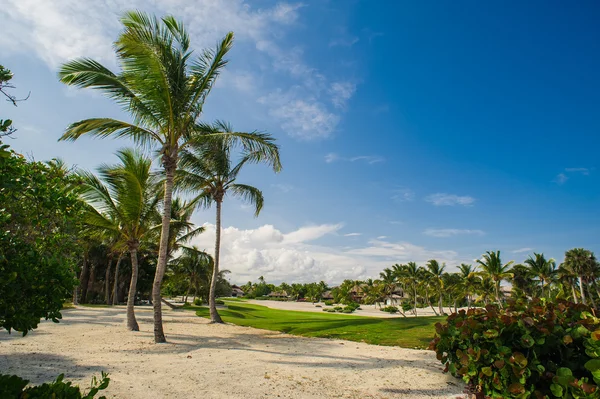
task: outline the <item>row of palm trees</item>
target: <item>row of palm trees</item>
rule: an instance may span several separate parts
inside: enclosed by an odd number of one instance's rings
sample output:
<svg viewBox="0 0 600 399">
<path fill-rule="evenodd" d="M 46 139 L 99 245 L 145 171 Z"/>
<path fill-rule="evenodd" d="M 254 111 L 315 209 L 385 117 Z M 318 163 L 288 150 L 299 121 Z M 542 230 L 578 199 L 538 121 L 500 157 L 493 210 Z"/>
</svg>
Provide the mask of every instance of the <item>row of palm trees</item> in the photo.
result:
<svg viewBox="0 0 600 399">
<path fill-rule="evenodd" d="M 65 63 L 59 70 L 59 80 L 68 85 L 99 90 L 131 115 L 128 121 L 105 117 L 85 119 L 71 124 L 60 140 L 76 140 L 85 135 L 132 139 L 139 147 L 154 149 L 162 167 L 159 174 L 150 173 L 151 162 L 136 155 L 135 151 L 126 150 L 119 153 L 123 168 L 127 168 L 123 157 L 131 157 L 136 170 L 127 172 L 99 171 L 100 179 L 89 178 L 85 186 L 91 208 L 87 220 L 92 230 L 105 229 L 114 233 L 107 240 L 115 239 L 115 250 L 127 249 L 134 270 L 137 249 L 144 238 L 155 238 L 158 249 L 152 292 L 152 302 L 154 310 L 154 338 L 156 343 L 166 342 L 163 328 L 161 305 L 161 286 L 169 260 L 172 226 L 173 193 L 177 188 L 195 193 L 191 207 L 217 205 L 216 236 L 211 292 L 214 292 L 219 266 L 220 231 L 222 204 L 226 194 L 235 195 L 254 204 L 258 215 L 264 202 L 259 189 L 234 183 L 243 165 L 251 163 L 267 163 L 276 171 L 280 171 L 279 149 L 271 135 L 257 132 L 236 132 L 224 122 L 207 123 L 200 120 L 204 104 L 218 76 L 227 63 L 226 56 L 233 44 L 233 33 L 228 33 L 215 48 L 194 54 L 190 46 L 190 38 L 182 23 L 170 16 L 159 18 L 132 10 L 122 17 L 123 30 L 114 45 L 120 69 L 116 74 L 95 60 L 82 58 Z M 212 294 L 210 304 L 212 322 L 220 322 Z M 138 329 L 132 310 L 127 324 L 130 329 Z M 135 294 L 134 271 L 133 269 L 129 295 Z M 145 224 L 157 218 L 160 214 L 160 224 Z M 239 162 L 232 162 L 235 153 L 241 157 Z M 130 189 L 139 195 L 135 199 Z M 150 197 L 141 199 L 140 194 Z"/>
<path fill-rule="evenodd" d="M 514 261 L 502 262 L 500 251 L 487 251 L 474 265 L 462 264 L 457 267 L 458 271 L 451 273 L 447 271 L 446 265 L 432 259 L 421 266 L 416 263 L 396 264 L 382 271 L 378 279 L 356 280 L 347 280 L 331 290 L 335 303 L 357 302 L 378 305 L 391 299 L 395 303 L 399 302 L 399 312 L 404 315 L 407 310 L 418 316 L 419 308 L 430 307 L 435 315 L 442 315 L 446 306 L 450 313 L 456 311 L 458 307 L 470 307 L 485 305 L 493 302 L 501 306 L 508 295 L 517 298 L 532 298 L 537 297 L 550 299 L 561 298 L 596 306 L 596 301 L 600 299 L 600 290 L 597 285 L 600 278 L 600 264 L 591 251 L 581 248 L 575 248 L 566 252 L 564 261 L 558 267 L 554 259 L 547 259 L 542 253 L 534 253 L 518 265 Z M 298 285 L 283 284 L 273 290 L 279 290 Z"/>
</svg>

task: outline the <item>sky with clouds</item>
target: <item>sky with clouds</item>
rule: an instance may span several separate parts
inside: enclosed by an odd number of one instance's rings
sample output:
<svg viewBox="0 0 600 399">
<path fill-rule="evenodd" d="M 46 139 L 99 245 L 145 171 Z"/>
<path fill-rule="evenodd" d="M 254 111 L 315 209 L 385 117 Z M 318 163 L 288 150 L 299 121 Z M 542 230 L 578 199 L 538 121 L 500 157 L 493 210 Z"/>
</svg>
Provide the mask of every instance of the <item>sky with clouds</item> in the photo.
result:
<svg viewBox="0 0 600 399">
<path fill-rule="evenodd" d="M 231 281 L 242 283 L 263 276 L 270 282 L 324 280 L 335 284 L 347 278 L 376 277 L 382 268 L 411 260 L 423 263 L 432 257 L 453 267 L 462 262 L 471 262 L 486 250 L 502 250 L 504 260 L 522 261 L 535 250 L 561 260 L 566 249 L 581 245 L 600 253 L 600 180 L 597 166 L 600 124 L 600 48 L 599 7 L 596 2 L 558 3 L 509 1 L 495 4 L 368 1 L 164 0 L 158 1 L 126 0 L 4 0 L 0 13 L 3 28 L 0 37 L 0 62 L 15 73 L 16 96 L 31 97 L 16 108 L 2 104 L 2 114 L 12 118 L 19 132 L 8 142 L 18 151 L 38 159 L 59 158 L 88 170 L 115 159 L 115 150 L 132 144 L 125 141 L 82 139 L 73 143 L 56 142 L 68 124 L 84 118 L 102 116 L 126 118 L 121 109 L 96 93 L 68 88 L 56 81 L 58 65 L 74 57 L 89 56 L 116 70 L 112 44 L 120 29 L 118 17 L 126 10 L 135 8 L 161 15 L 169 13 L 185 21 L 195 49 L 212 46 L 230 30 L 237 36 L 228 66 L 206 104 L 204 119 L 228 119 L 237 130 L 264 130 L 273 134 L 281 145 L 284 170 L 277 175 L 260 166 L 249 167 L 239 179 L 262 189 L 266 198 L 264 211 L 255 219 L 251 208 L 233 199 L 224 204 L 223 267 L 232 271 Z M 214 218 L 212 211 L 199 211 L 193 219 L 208 229 L 194 244 L 209 251 L 213 250 Z"/>
</svg>

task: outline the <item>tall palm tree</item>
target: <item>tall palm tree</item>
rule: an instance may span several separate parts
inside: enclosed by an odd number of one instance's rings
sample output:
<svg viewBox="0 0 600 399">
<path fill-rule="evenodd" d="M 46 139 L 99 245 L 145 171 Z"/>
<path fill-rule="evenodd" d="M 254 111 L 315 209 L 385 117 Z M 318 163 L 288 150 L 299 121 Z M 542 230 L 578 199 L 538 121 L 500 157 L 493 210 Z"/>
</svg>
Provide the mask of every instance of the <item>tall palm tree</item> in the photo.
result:
<svg viewBox="0 0 600 399">
<path fill-rule="evenodd" d="M 463 263 L 459 267 L 459 274 L 461 278 L 460 288 L 467 299 L 468 308 L 471 308 L 473 295 L 477 290 L 481 282 L 480 278 L 476 274 L 476 269 L 472 265 Z"/>
<path fill-rule="evenodd" d="M 162 323 L 161 302 L 161 287 L 168 258 L 169 230 L 174 179 L 180 152 L 192 142 L 197 143 L 225 133 L 229 139 L 237 139 L 245 148 L 256 149 L 265 142 L 263 134 L 223 131 L 221 123 L 209 124 L 200 121 L 205 101 L 221 71 L 227 63 L 225 57 L 233 43 L 233 32 L 228 33 L 215 49 L 201 51 L 193 58 L 189 36 L 182 23 L 170 15 L 160 19 L 141 12 L 129 11 L 121 19 L 124 29 L 115 43 L 116 55 L 121 70 L 115 74 L 98 62 L 88 58 L 77 59 L 66 63 L 60 68 L 59 77 L 63 83 L 82 88 L 98 89 L 112 99 L 132 116 L 131 122 L 108 118 L 92 118 L 73 123 L 68 128 L 60 140 L 74 140 L 86 134 L 102 137 L 127 137 L 144 146 L 157 149 L 165 176 L 163 193 L 162 216 L 158 261 L 153 284 L 152 297 L 154 312 L 154 337 L 156 343 L 166 342 Z M 268 145 L 261 148 L 268 153 L 272 149 Z"/>
<path fill-rule="evenodd" d="M 170 262 L 175 270 L 175 274 L 187 280 L 188 286 L 186 300 L 189 295 L 191 290 L 194 289 L 195 297 L 202 292 L 207 292 L 210 284 L 213 262 L 212 256 L 194 247 L 181 247 L 181 255 Z"/>
<path fill-rule="evenodd" d="M 445 264 L 440 265 L 438 261 L 433 259 L 428 261 L 426 265 L 427 271 L 430 275 L 430 280 L 434 288 L 438 290 L 439 299 L 438 300 L 438 304 L 439 314 L 443 316 L 443 297 L 444 281 L 443 277 L 445 268 Z"/>
<path fill-rule="evenodd" d="M 544 287 L 555 277 L 557 273 L 555 260 L 551 258 L 547 260 L 543 254 L 534 253 L 532 258 L 531 254 L 528 259 L 526 259 L 524 263 L 528 266 L 530 273 L 536 277 L 540 281 L 541 285 L 541 296 L 544 297 Z"/>
<path fill-rule="evenodd" d="M 220 265 L 221 225 L 222 211 L 222 205 L 226 195 L 230 195 L 255 206 L 255 216 L 258 216 L 263 206 L 264 200 L 262 193 L 258 188 L 248 185 L 237 183 L 238 174 L 246 164 L 257 163 L 267 163 L 277 172 L 281 168 L 278 149 L 270 136 L 264 134 L 264 139 L 273 147 L 270 155 L 261 148 L 251 149 L 241 149 L 239 162 L 235 163 L 232 160 L 235 148 L 231 140 L 225 139 L 214 139 L 209 142 L 191 146 L 181 153 L 181 169 L 178 175 L 178 180 L 182 188 L 196 195 L 193 201 L 197 206 L 207 208 L 214 204 L 216 208 L 216 232 L 214 262 L 214 270 L 209 301 L 211 321 L 215 323 L 223 323 L 216 309 L 215 298 L 216 283 Z"/>
<path fill-rule="evenodd" d="M 573 269 L 574 265 L 570 264 L 562 263 L 558 269 L 558 280 L 563 288 L 563 292 L 570 288 L 572 297 L 574 303 L 578 304 L 578 298 L 576 289 L 577 283 L 577 272 Z"/>
<path fill-rule="evenodd" d="M 500 283 L 511 276 L 510 267 L 515 261 L 510 261 L 504 265 L 501 261 L 500 251 L 487 251 L 482 257 L 482 259 L 476 260 L 482 270 L 482 274 L 492 279 L 494 283 L 496 301 L 502 306 L 500 299 Z"/>
<path fill-rule="evenodd" d="M 587 304 L 586 297 L 584 291 L 584 280 L 591 274 L 595 264 L 597 262 L 593 252 L 590 251 L 583 248 L 574 248 L 567 251 L 566 250 L 564 263 L 565 267 L 573 271 L 576 275 L 579 281 L 581 300 L 583 304 Z"/>
<path fill-rule="evenodd" d="M 81 172 L 82 181 L 81 196 L 88 205 L 84 220 L 89 229 L 106 232 L 118 236 L 119 243 L 126 246 L 131 258 L 132 270 L 127 306 L 127 326 L 129 330 L 138 331 L 139 327 L 134 314 L 134 306 L 138 274 L 138 251 L 142 240 L 152 233 L 151 222 L 156 215 L 159 198 L 156 194 L 156 181 L 151 172 L 151 160 L 132 150 L 127 149 L 118 151 L 117 155 L 121 163 L 114 166 L 103 165 L 98 170 L 101 179 L 88 172 Z"/>
<path fill-rule="evenodd" d="M 414 262 L 409 262 L 401 269 L 400 273 L 410 286 L 411 286 L 412 290 L 411 295 L 413 295 L 414 308 L 413 311 L 416 317 L 417 316 L 418 298 L 418 286 L 423 274 L 423 269 Z"/>
</svg>

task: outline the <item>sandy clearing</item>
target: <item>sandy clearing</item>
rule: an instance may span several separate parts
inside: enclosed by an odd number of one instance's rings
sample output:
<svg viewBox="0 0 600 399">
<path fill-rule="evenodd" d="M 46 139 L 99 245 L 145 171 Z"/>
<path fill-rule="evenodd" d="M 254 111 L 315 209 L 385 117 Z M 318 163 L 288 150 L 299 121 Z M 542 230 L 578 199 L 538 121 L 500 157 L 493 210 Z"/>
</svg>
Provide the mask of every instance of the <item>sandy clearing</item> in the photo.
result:
<svg viewBox="0 0 600 399">
<path fill-rule="evenodd" d="M 309 302 L 283 301 L 264 300 L 247 300 L 245 303 L 260 305 L 276 309 L 316 312 L 322 312 L 324 307 L 331 307 L 320 303 L 313 304 Z M 372 305 L 361 305 L 361 309 L 354 312 L 350 315 L 389 318 L 405 317 L 399 314 L 392 315 L 386 312 L 382 312 L 378 306 Z M 435 316 L 435 313 L 429 308 L 418 308 L 418 316 Z M 406 317 L 414 317 L 414 314 L 407 312 Z M 447 313 L 450 309 L 444 308 Z M 322 307 L 317 307 L 314 305 L 319 305 Z"/>
<path fill-rule="evenodd" d="M 432 352 L 371 345 L 346 341 L 296 337 L 273 332 L 231 325 L 213 325 L 185 310 L 164 310 L 165 329 L 169 343 L 160 345 L 153 344 L 151 308 L 136 308 L 141 332 L 125 331 L 124 307 L 111 308 L 82 308 L 65 310 L 61 323 L 44 322 L 26 337 L 0 332 L 0 373 L 20 375 L 36 383 L 48 381 L 62 373 L 82 386 L 87 386 L 92 376 L 104 371 L 110 373 L 111 383 L 105 395 L 109 398 L 320 398 L 462 398 L 460 382 L 442 373 Z"/>
</svg>

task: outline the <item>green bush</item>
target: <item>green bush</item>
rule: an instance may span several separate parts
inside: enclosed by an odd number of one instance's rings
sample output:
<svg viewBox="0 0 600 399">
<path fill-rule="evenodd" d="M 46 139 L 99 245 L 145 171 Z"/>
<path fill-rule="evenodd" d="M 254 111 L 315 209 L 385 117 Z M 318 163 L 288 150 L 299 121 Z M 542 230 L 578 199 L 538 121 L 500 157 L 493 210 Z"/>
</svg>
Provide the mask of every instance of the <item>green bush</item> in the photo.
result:
<svg viewBox="0 0 600 399">
<path fill-rule="evenodd" d="M 395 306 L 387 306 L 385 307 L 380 309 L 381 311 L 386 312 L 393 314 L 397 313 L 400 310 Z"/>
<path fill-rule="evenodd" d="M 218 305 L 225 305 L 225 302 L 221 300 L 215 300 L 215 304 Z"/>
<path fill-rule="evenodd" d="M 530 302 L 510 302 L 504 310 L 490 304 L 483 309 L 462 310 L 448 317 L 445 324 L 436 323 L 436 335 L 429 347 L 437 352 L 437 357 L 445 366 L 445 370 L 462 379 L 478 392 L 484 392 L 487 398 L 600 398 L 600 319 L 594 317 L 589 307 L 560 300 L 550 304 L 536 299 Z"/>
<path fill-rule="evenodd" d="M 343 307 L 342 306 L 336 306 L 333 308 L 335 311 L 339 311 L 343 310 Z"/>
<path fill-rule="evenodd" d="M 194 305 L 198 306 L 202 306 L 203 304 L 202 299 L 200 298 L 196 298 L 194 301 Z"/>
<path fill-rule="evenodd" d="M 324 303 L 326 306 L 332 306 L 334 305 L 334 301 L 332 300 L 325 300 Z"/>
<path fill-rule="evenodd" d="M 406 312 L 413 310 L 414 307 L 412 303 L 406 302 L 405 301 L 402 305 L 402 309 L 405 313 Z"/>
<path fill-rule="evenodd" d="M 318 308 L 319 308 L 323 307 L 322 306 L 318 304 L 316 305 L 314 306 Z"/>
<path fill-rule="evenodd" d="M 81 393 L 80 387 L 71 385 L 72 383 L 63 381 L 64 375 L 59 375 L 55 381 L 51 383 L 45 383 L 41 385 L 27 387 L 29 381 L 14 375 L 10 376 L 0 374 L 0 398 L 5 399 L 45 399 L 49 398 L 58 399 L 92 399 L 99 391 L 107 388 L 110 380 L 107 373 L 102 372 L 102 378 L 99 382 L 94 376 L 88 394 Z M 98 399 L 107 399 L 103 396 Z"/>
<path fill-rule="evenodd" d="M 349 303 L 346 307 L 346 308 L 354 310 L 358 309 L 360 306 L 360 304 L 355 302 L 351 302 L 353 303 Z"/>
<path fill-rule="evenodd" d="M 353 313 L 353 310 L 351 309 L 346 308 L 344 309 L 343 309 L 342 313 Z"/>
</svg>

